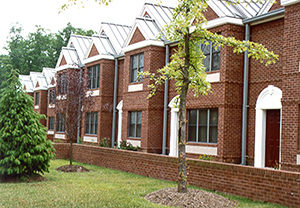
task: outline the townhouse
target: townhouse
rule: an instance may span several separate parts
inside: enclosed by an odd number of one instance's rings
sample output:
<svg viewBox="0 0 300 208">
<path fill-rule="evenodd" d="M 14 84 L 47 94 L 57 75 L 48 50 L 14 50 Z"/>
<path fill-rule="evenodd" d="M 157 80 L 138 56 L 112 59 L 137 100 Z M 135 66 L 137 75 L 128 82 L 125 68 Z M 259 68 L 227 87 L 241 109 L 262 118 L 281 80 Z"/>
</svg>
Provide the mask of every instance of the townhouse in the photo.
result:
<svg viewBox="0 0 300 208">
<path fill-rule="evenodd" d="M 206 28 L 215 33 L 234 37 L 240 40 L 249 40 L 263 44 L 271 51 L 279 55 L 279 61 L 268 66 L 248 58 L 247 54 L 234 54 L 231 47 L 214 48 L 210 45 L 200 46 L 206 55 L 207 79 L 211 82 L 212 92 L 206 96 L 194 97 L 193 92 L 189 92 L 187 100 L 187 156 L 195 158 L 206 153 L 220 161 L 253 165 L 257 167 L 272 167 L 293 170 L 300 170 L 299 111 L 300 98 L 299 76 L 299 36 L 297 32 L 300 27 L 300 0 L 282 0 L 273 5 L 269 2 L 234 5 L 227 5 L 220 1 L 210 0 L 208 9 L 204 14 L 208 21 Z M 105 137 L 111 138 L 113 147 L 116 141 L 126 140 L 145 152 L 177 156 L 177 147 L 178 109 L 176 105 L 177 96 L 174 80 L 170 80 L 160 87 L 153 98 L 148 99 L 150 80 L 137 78 L 138 71 L 155 72 L 169 62 L 169 59 L 178 43 L 156 38 L 163 26 L 172 19 L 172 8 L 146 3 L 131 27 L 127 26 L 103 22 L 97 35 L 87 37 L 72 35 L 68 44 L 62 51 L 54 72 L 61 77 L 65 69 L 82 67 L 90 78 L 89 86 L 96 104 L 81 125 L 80 135 L 85 143 L 97 143 Z M 63 83 L 57 82 L 53 73 L 50 77 L 43 69 L 44 82 L 33 73 L 28 76 L 19 76 L 27 93 L 34 93 L 35 103 L 39 103 L 37 110 L 48 117 L 47 123 L 49 139 L 67 140 L 64 135 L 64 122 L 57 118 L 53 110 L 55 95 L 50 95 L 53 87 L 59 88 Z"/>
</svg>

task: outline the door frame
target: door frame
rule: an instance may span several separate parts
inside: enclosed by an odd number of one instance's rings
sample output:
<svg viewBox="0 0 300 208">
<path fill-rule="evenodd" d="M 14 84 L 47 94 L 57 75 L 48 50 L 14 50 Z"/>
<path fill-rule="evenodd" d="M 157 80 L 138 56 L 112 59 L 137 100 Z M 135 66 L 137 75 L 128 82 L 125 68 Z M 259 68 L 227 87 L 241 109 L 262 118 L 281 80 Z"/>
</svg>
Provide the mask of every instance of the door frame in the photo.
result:
<svg viewBox="0 0 300 208">
<path fill-rule="evenodd" d="M 281 105 L 282 92 L 279 88 L 272 86 L 274 85 L 270 85 L 262 91 L 259 95 L 256 104 L 255 127 L 255 142 L 254 163 L 254 167 L 258 167 L 261 168 L 265 167 L 266 135 L 266 110 L 279 109 L 280 111 L 280 132 L 279 139 L 280 137 L 279 152 L 279 163 L 281 160 L 281 137 L 282 115 L 282 103 Z"/>
</svg>

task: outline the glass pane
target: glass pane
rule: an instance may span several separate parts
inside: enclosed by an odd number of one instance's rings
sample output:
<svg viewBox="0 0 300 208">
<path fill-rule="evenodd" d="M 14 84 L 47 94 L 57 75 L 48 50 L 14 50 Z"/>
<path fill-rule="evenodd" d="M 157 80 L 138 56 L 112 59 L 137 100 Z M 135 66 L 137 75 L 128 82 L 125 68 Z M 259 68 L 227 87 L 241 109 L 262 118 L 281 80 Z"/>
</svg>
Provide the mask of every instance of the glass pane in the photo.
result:
<svg viewBox="0 0 300 208">
<path fill-rule="evenodd" d="M 197 110 L 190 110 L 189 113 L 189 124 L 196 124 L 197 120 Z"/>
<path fill-rule="evenodd" d="M 131 137 L 135 137 L 135 125 L 134 124 L 130 124 L 129 129 L 129 136 Z"/>
<path fill-rule="evenodd" d="M 91 135 L 94 131 L 94 127 L 93 129 L 94 125 L 94 117 L 91 113 L 91 118 L 90 129 L 91 129 L 89 133 L 91 133 Z"/>
<path fill-rule="evenodd" d="M 138 73 L 136 68 L 135 70 L 134 68 L 134 70 L 132 70 L 131 78 L 131 82 L 136 82 Z"/>
<path fill-rule="evenodd" d="M 209 132 L 210 136 L 209 134 L 209 143 L 217 143 L 218 131 L 218 127 L 216 126 L 212 126 L 214 127 L 210 127 Z"/>
<path fill-rule="evenodd" d="M 199 110 L 199 125 L 203 125 L 206 126 L 207 124 L 207 110 Z"/>
<path fill-rule="evenodd" d="M 96 83 L 96 88 L 99 88 L 100 74 L 100 65 L 97 65 L 96 69 L 97 71 L 96 70 L 97 75 L 96 77 L 96 81 L 97 85 Z"/>
<path fill-rule="evenodd" d="M 213 63 L 213 69 L 211 70 L 219 70 L 220 68 L 220 52 L 216 53 L 213 53 L 213 58 L 212 63 L 213 61 L 212 65 Z"/>
<path fill-rule="evenodd" d="M 205 142 L 206 144 L 207 140 L 207 127 L 205 126 L 200 126 L 199 129 L 198 142 Z"/>
<path fill-rule="evenodd" d="M 219 46 L 215 47 L 217 46 L 213 46 L 212 49 L 213 52 L 220 52 L 220 47 Z"/>
<path fill-rule="evenodd" d="M 136 135 L 136 137 L 141 137 L 141 124 L 137 124 Z"/>
<path fill-rule="evenodd" d="M 203 60 L 203 64 L 205 67 L 206 68 L 205 71 L 211 71 L 210 66 L 210 55 L 209 54 L 205 56 L 207 57 L 204 59 Z"/>
<path fill-rule="evenodd" d="M 196 142 L 196 126 L 189 126 L 188 133 L 188 141 L 191 141 Z"/>
<path fill-rule="evenodd" d="M 139 68 L 143 67 L 144 65 L 144 54 L 140 54 L 142 55 L 139 55 Z"/>
<path fill-rule="evenodd" d="M 210 125 L 215 125 L 213 126 L 218 125 L 218 109 L 211 109 L 210 112 Z"/>
<path fill-rule="evenodd" d="M 135 112 L 131 112 L 130 115 L 130 124 L 135 124 L 135 115 L 136 113 Z"/>
<path fill-rule="evenodd" d="M 132 59 L 132 69 L 136 69 L 137 68 L 138 56 L 133 56 Z"/>
<path fill-rule="evenodd" d="M 205 55 L 209 55 L 210 53 L 210 44 L 207 45 L 205 41 L 202 45 L 201 43 L 201 49 L 204 54 Z"/>
<path fill-rule="evenodd" d="M 137 124 L 141 124 L 142 114 L 142 112 L 137 112 Z"/>
</svg>

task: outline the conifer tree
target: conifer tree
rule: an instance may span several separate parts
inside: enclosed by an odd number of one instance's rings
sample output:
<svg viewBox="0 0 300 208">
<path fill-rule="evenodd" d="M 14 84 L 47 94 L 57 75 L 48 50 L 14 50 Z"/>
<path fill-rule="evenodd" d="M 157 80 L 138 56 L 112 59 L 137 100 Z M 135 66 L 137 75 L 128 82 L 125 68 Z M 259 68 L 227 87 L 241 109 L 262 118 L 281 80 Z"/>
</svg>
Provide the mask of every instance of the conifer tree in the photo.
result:
<svg viewBox="0 0 300 208">
<path fill-rule="evenodd" d="M 25 181 L 27 178 L 36 174 L 47 172 L 49 171 L 50 161 L 55 156 L 53 147 L 51 141 L 46 141 L 46 128 L 38 121 L 45 117 L 33 111 L 33 101 L 32 97 L 24 93 L 20 84 L 17 70 L 12 70 L 9 75 L 5 84 L 5 88 L 1 90 L 0 109 L 0 178 L 18 178 Z"/>
</svg>

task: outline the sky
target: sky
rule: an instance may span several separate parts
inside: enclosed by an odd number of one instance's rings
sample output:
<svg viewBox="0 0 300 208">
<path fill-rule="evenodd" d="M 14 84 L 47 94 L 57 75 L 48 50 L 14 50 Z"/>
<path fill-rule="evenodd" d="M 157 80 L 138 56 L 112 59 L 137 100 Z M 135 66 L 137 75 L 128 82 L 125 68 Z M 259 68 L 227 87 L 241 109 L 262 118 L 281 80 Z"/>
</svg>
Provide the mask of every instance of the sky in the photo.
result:
<svg viewBox="0 0 300 208">
<path fill-rule="evenodd" d="M 132 26 L 133 23 L 136 16 L 138 16 L 145 2 L 150 3 L 158 3 L 160 0 L 115 0 L 108 6 L 100 5 L 91 0 L 85 2 L 85 8 L 79 8 L 76 6 L 71 7 L 59 15 L 57 10 L 68 0 L 0 0 L 0 54 L 8 54 L 3 48 L 6 44 L 7 37 L 9 34 L 10 29 L 15 23 L 19 23 L 23 28 L 22 36 L 26 37 L 29 32 L 35 32 L 35 25 L 39 25 L 43 28 L 48 29 L 53 33 L 66 27 L 69 21 L 73 27 L 82 28 L 86 30 L 92 29 L 99 32 L 101 22 L 105 22 L 114 23 Z M 162 0 L 162 5 L 171 6 L 175 6 L 176 0 Z"/>
</svg>

